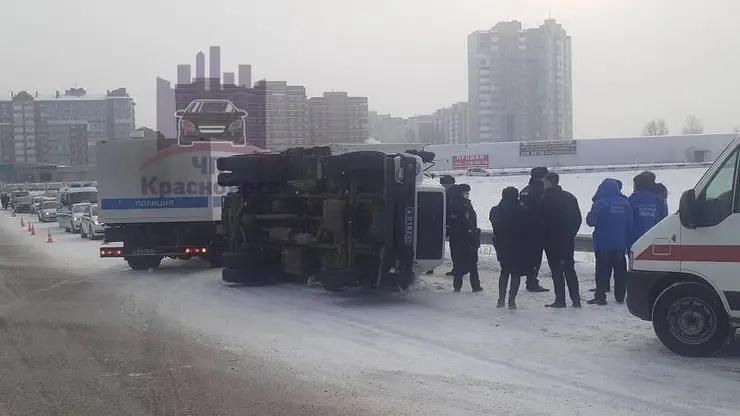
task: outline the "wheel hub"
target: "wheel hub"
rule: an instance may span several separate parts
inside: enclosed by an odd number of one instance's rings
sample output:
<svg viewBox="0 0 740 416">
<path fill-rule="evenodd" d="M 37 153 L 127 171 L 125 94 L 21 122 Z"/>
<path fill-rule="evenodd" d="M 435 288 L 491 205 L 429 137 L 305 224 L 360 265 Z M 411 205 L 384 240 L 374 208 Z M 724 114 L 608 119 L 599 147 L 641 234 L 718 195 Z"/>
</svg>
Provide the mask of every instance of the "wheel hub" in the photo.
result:
<svg viewBox="0 0 740 416">
<path fill-rule="evenodd" d="M 706 341 L 715 333 L 717 317 L 709 304 L 703 300 L 698 298 L 684 298 L 678 300 L 671 305 L 669 312 L 669 321 L 671 331 L 675 337 L 688 344 L 700 344 Z"/>
</svg>

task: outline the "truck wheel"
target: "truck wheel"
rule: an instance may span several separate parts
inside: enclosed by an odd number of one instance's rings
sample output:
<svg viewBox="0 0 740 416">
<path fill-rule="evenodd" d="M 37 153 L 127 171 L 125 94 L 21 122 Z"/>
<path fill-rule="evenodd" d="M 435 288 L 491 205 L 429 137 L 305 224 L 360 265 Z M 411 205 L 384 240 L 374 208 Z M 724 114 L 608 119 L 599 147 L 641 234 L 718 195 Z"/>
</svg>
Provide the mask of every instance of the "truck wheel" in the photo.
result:
<svg viewBox="0 0 740 416">
<path fill-rule="evenodd" d="M 387 156 L 386 153 L 374 151 L 357 151 L 328 157 L 323 160 L 323 172 L 325 176 L 329 177 L 338 175 L 343 173 L 372 170 L 377 171 L 381 171 L 385 169 L 385 160 Z"/>
<path fill-rule="evenodd" d="M 726 345 L 734 334 L 728 315 L 718 294 L 710 287 L 697 283 L 685 282 L 674 284 L 663 291 L 658 297 L 653 307 L 652 320 L 655 333 L 665 347 L 677 354 L 686 357 L 708 357 L 714 355 Z"/>
<path fill-rule="evenodd" d="M 230 171 L 232 174 L 230 180 L 235 183 L 281 182 L 287 179 L 288 170 L 283 156 L 279 154 L 262 154 L 258 155 L 238 155 L 217 159 L 217 168 L 222 171 Z"/>
<path fill-rule="evenodd" d="M 126 259 L 131 269 L 136 270 L 142 270 L 155 269 L 159 267 L 161 263 L 162 257 L 158 256 L 136 256 L 134 257 L 130 257 Z"/>
<path fill-rule="evenodd" d="M 221 255 L 221 262 L 224 268 L 222 272 L 222 280 L 231 283 L 238 283 L 256 286 L 270 284 L 280 279 L 282 273 L 279 252 L 274 253 L 266 251 L 264 252 L 251 253 L 241 252 L 226 252 Z"/>
</svg>

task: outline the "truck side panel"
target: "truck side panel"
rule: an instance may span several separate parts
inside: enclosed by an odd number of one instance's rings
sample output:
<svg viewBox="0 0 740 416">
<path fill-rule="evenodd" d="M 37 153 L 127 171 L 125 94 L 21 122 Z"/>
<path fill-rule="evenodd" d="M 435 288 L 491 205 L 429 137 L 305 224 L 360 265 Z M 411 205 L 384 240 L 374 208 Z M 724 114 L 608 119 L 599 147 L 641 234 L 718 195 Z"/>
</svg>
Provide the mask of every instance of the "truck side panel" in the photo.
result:
<svg viewBox="0 0 740 416">
<path fill-rule="evenodd" d="M 250 146 L 236 147 L 229 143 L 203 142 L 187 147 L 179 147 L 174 139 L 132 139 L 128 140 L 102 142 L 96 146 L 98 154 L 97 173 L 101 222 L 109 224 L 151 223 L 156 222 L 206 222 L 221 221 L 221 198 L 230 190 L 217 184 L 216 160 L 220 157 L 259 152 L 258 148 Z"/>
</svg>

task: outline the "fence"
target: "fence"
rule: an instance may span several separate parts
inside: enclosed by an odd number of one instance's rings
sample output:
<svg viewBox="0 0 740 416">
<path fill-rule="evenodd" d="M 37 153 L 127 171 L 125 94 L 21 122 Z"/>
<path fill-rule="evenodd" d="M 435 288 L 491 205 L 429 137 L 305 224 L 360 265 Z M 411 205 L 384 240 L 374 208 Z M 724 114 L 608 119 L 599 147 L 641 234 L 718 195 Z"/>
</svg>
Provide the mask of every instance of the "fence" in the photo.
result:
<svg viewBox="0 0 740 416">
<path fill-rule="evenodd" d="M 577 235 L 575 239 L 575 250 L 581 252 L 593 252 L 593 248 L 592 237 L 589 235 Z M 482 230 L 481 235 L 481 245 L 492 245 L 492 230 Z"/>
</svg>

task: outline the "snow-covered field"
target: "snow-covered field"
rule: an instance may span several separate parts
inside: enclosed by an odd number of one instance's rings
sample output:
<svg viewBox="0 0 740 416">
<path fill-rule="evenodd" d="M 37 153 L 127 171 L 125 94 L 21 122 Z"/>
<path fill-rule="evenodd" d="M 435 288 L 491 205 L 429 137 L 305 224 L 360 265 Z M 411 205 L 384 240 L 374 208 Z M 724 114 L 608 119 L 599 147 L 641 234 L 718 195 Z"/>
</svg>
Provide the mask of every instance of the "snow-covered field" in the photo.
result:
<svg viewBox="0 0 740 416">
<path fill-rule="evenodd" d="M 457 183 L 468 183 L 471 187 L 471 199 L 478 214 L 480 228 L 489 230 L 488 213 L 490 208 L 499 202 L 502 190 L 508 186 L 514 186 L 521 190 L 528 182 L 529 176 L 507 176 L 503 177 L 457 177 Z M 628 196 L 632 191 L 632 179 L 638 172 L 628 172 L 571 173 L 564 173 L 560 175 L 560 182 L 562 187 L 575 195 L 578 199 L 584 218 L 591 205 L 591 199 L 601 181 L 608 177 L 620 180 L 624 184 L 623 192 Z M 668 200 L 670 213 L 676 211 L 681 194 L 686 190 L 693 187 L 707 168 L 692 169 L 656 170 L 657 181 L 665 184 L 669 191 Z M 592 231 L 584 223 L 579 233 L 588 234 Z"/>
<path fill-rule="evenodd" d="M 135 309 L 146 306 L 174 325 L 237 355 L 249 353 L 265 357 L 265 361 L 289 369 L 299 379 L 320 380 L 372 396 L 367 405 L 376 414 L 499 415 L 736 415 L 740 413 L 740 350 L 736 345 L 719 358 L 693 360 L 680 358 L 664 349 L 653 334 L 651 325 L 631 316 L 625 308 L 612 302 L 605 307 L 585 306 L 581 309 L 549 310 L 542 306 L 552 300 L 552 294 L 520 293 L 518 310 L 495 309 L 497 264 L 489 247 L 482 248 L 480 267 L 485 293 L 451 293 L 451 280 L 444 275 L 450 264 L 423 278 L 413 292 L 406 296 L 361 292 L 335 294 L 299 285 L 283 285 L 255 288 L 233 287 L 220 281 L 220 272 L 195 259 L 187 262 L 165 260 L 161 268 L 152 272 L 132 272 L 121 259 L 98 259 L 98 243 L 65 233 L 53 224 L 35 224 L 37 236 L 30 236 L 19 224 L 19 218 L 0 211 L 0 231 L 17 236 L 18 242 L 41 254 L 38 261 L 58 263 L 59 267 L 84 272 L 90 280 L 111 283 L 131 300 L 121 306 L 121 313 L 129 315 L 133 325 L 149 325 L 136 319 Z M 469 178 L 477 206 L 493 204 L 505 185 L 523 186 L 527 178 Z M 563 175 L 563 185 L 587 201 L 603 176 L 577 175 Z M 680 171 L 677 177 L 666 171 L 657 174 L 672 192 L 672 208 L 680 191 L 694 183 L 700 172 Z M 593 286 L 593 264 L 589 255 L 580 253 L 577 267 L 584 299 Z M 629 189 L 631 174 L 617 175 Z M 545 265 L 542 284 L 552 287 Z M 51 231 L 55 243 L 45 244 L 47 229 Z"/>
</svg>

